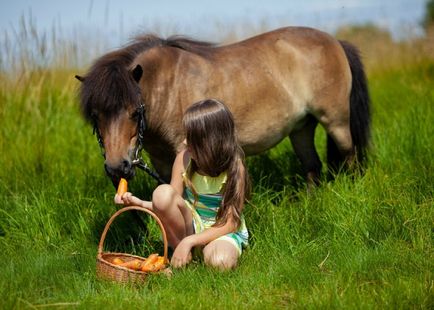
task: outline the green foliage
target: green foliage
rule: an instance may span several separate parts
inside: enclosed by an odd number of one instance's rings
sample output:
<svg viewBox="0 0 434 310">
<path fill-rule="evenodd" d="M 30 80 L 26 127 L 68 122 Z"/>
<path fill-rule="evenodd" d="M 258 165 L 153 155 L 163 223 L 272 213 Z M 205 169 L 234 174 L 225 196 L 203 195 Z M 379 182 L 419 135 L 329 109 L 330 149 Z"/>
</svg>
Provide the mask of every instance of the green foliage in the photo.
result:
<svg viewBox="0 0 434 310">
<path fill-rule="evenodd" d="M 424 24 L 426 27 L 432 25 L 434 22 L 434 0 L 428 0 L 426 4 L 426 11 L 424 20 Z"/>
<path fill-rule="evenodd" d="M 349 38 L 353 39 L 362 37 L 365 40 L 370 40 L 374 39 L 388 42 L 392 41 L 391 33 L 384 29 L 383 29 L 376 25 L 371 23 L 359 25 L 354 25 L 344 26 L 339 28 L 336 33 L 336 37 L 344 39 Z"/>
<path fill-rule="evenodd" d="M 95 259 L 98 241 L 106 222 L 116 209 L 112 202 L 114 190 L 103 172 L 101 155 L 90 127 L 83 122 L 78 110 L 73 72 L 36 72 L 13 84 L 3 79 L 0 88 L 0 308 L 7 309 L 47 306 L 90 308 L 175 308 L 258 308 L 430 308 L 434 306 L 433 281 L 434 259 L 433 244 L 434 192 L 433 142 L 434 62 L 427 61 L 417 65 L 412 65 L 369 76 L 373 105 L 373 146 L 367 172 L 363 175 L 340 174 L 333 182 L 326 181 L 311 194 L 307 194 L 298 163 L 288 142 L 284 142 L 268 153 L 248 160 L 254 184 L 254 194 L 245 211 L 251 235 L 251 246 L 242 256 L 239 267 L 232 272 L 220 273 L 196 262 L 183 270 L 175 270 L 170 280 L 163 276 L 153 276 L 142 286 L 137 287 L 104 282 L 95 278 Z M 113 230 L 107 237 L 106 249 L 144 255 L 162 245 L 154 226 L 150 235 L 144 235 L 132 225 L 130 214 L 113 223 Z M 133 192 L 147 199 L 156 183 L 140 173 L 131 184 Z M 325 153 L 324 132 L 318 131 L 317 138 L 321 154 Z"/>
</svg>

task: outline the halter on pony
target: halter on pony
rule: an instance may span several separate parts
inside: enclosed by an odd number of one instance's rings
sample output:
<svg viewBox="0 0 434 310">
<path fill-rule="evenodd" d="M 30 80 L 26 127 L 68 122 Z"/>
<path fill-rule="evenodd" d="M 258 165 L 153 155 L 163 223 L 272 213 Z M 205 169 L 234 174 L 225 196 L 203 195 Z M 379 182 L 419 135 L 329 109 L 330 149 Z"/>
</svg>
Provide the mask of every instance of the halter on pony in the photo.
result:
<svg viewBox="0 0 434 310">
<path fill-rule="evenodd" d="M 140 153 L 143 148 L 144 134 L 146 127 L 146 121 L 144 115 L 144 105 L 141 103 L 139 107 L 137 108 L 136 112 L 138 116 L 138 121 L 137 140 L 135 149 L 134 153 L 134 157 L 132 161 L 132 165 L 140 168 L 146 172 L 161 184 L 167 183 L 159 176 L 157 172 L 153 171 L 145 161 L 140 157 Z M 100 147 L 102 156 L 105 158 L 105 152 L 103 140 L 100 132 L 98 126 L 96 117 L 92 117 L 93 123 L 93 134 L 96 135 L 97 140 Z"/>
</svg>

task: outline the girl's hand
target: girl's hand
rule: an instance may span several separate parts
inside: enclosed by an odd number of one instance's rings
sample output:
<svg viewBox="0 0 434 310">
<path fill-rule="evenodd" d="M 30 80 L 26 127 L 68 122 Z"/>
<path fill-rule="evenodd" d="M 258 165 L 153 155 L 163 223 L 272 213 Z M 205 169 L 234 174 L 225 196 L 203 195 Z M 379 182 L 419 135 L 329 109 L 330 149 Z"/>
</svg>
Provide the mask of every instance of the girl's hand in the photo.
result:
<svg viewBox="0 0 434 310">
<path fill-rule="evenodd" d="M 127 206 L 136 205 L 142 205 L 143 201 L 140 199 L 132 195 L 132 193 L 128 192 L 126 192 L 121 196 L 118 194 L 115 195 L 114 200 L 115 203 Z"/>
<path fill-rule="evenodd" d="M 122 205 L 123 203 L 122 197 L 118 194 L 116 192 L 114 199 L 114 203 L 117 204 Z"/>
<path fill-rule="evenodd" d="M 121 198 L 123 203 L 125 206 L 138 205 L 138 206 L 142 205 L 143 201 L 140 199 L 132 195 L 132 193 L 128 192 L 127 192 L 123 194 Z"/>
<path fill-rule="evenodd" d="M 152 210 L 153 210 L 151 202 L 142 200 L 134 196 L 129 192 L 126 192 L 121 196 L 118 194 L 115 195 L 114 200 L 115 204 L 123 205 L 128 206 L 140 206 L 147 209 Z"/>
<path fill-rule="evenodd" d="M 192 259 L 192 257 L 191 250 L 193 246 L 188 237 L 186 237 L 179 243 L 174 252 L 171 261 L 171 265 L 176 268 L 180 268 L 186 266 Z"/>
</svg>

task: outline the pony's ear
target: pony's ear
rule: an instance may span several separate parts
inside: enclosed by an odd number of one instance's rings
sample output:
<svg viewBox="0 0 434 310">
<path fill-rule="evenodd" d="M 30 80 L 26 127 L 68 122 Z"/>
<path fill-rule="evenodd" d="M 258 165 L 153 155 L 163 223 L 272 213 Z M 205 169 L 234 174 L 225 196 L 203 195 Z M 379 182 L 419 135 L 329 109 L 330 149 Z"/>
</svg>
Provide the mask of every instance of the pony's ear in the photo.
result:
<svg viewBox="0 0 434 310">
<path fill-rule="evenodd" d="M 137 65 L 132 71 L 132 73 L 133 77 L 136 82 L 139 82 L 143 74 L 143 70 L 141 66 L 139 65 Z"/>
<path fill-rule="evenodd" d="M 80 75 L 75 75 L 75 78 L 81 82 L 84 82 L 85 81 L 85 77 L 79 76 Z"/>
</svg>

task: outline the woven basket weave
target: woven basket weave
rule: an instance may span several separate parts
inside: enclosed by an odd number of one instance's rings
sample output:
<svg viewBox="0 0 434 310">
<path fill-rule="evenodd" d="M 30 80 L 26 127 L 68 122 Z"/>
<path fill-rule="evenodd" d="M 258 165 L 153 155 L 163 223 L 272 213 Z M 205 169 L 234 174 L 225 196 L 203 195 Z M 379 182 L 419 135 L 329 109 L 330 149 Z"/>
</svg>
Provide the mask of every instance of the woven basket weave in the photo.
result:
<svg viewBox="0 0 434 310">
<path fill-rule="evenodd" d="M 168 245 L 166 232 L 159 218 L 151 211 L 142 207 L 136 206 L 130 206 L 120 209 L 114 213 L 107 223 L 102 234 L 98 247 L 97 262 L 96 268 L 97 276 L 103 279 L 124 283 L 140 283 L 144 281 L 148 275 L 156 272 L 149 272 L 137 271 L 111 263 L 114 258 L 119 258 L 126 262 L 134 259 L 138 259 L 145 262 L 145 258 L 139 256 L 123 253 L 103 252 L 104 243 L 108 230 L 116 217 L 125 212 L 133 210 L 137 210 L 149 214 L 157 223 L 161 229 L 164 245 L 164 261 L 168 262 Z M 158 272 L 168 273 L 170 269 L 166 268 Z"/>
</svg>

